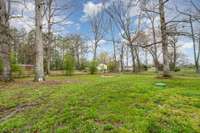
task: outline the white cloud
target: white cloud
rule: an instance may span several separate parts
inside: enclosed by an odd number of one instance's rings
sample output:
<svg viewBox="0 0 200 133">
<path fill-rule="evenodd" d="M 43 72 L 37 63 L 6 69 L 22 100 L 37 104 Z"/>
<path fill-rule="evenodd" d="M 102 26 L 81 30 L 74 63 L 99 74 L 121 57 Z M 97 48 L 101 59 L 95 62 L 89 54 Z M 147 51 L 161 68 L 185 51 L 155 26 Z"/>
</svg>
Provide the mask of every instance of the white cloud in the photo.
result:
<svg viewBox="0 0 200 133">
<path fill-rule="evenodd" d="M 98 3 L 96 4 L 91 1 L 88 2 L 83 5 L 83 12 L 84 14 L 81 18 L 82 21 L 86 21 L 88 17 L 94 17 L 95 16 L 103 10 L 103 4 L 102 3 Z"/>
<path fill-rule="evenodd" d="M 181 45 L 182 43 L 182 48 L 185 49 L 189 49 L 193 48 L 193 43 L 191 42 L 180 42 Z"/>
<path fill-rule="evenodd" d="M 33 2 L 29 1 L 28 3 L 27 1 L 25 5 L 19 4 L 18 3 L 12 4 L 12 12 L 11 10 L 12 16 L 17 16 L 19 17 L 10 20 L 10 24 L 12 28 L 13 27 L 19 29 L 24 29 L 28 32 L 32 29 L 33 29 L 35 24 L 34 23 L 34 12 L 35 6 Z"/>
<path fill-rule="evenodd" d="M 106 1 L 103 5 L 103 3 L 98 3 L 96 4 L 91 1 L 88 2 L 83 5 L 83 11 L 84 15 L 81 17 L 81 21 L 87 21 L 88 17 L 93 17 L 100 13 L 105 8 L 107 8 L 113 4 L 111 3 L 115 3 L 117 1 L 115 0 L 108 0 L 110 1 Z M 128 0 L 121 0 L 123 6 L 130 7 L 130 4 L 134 5 L 132 6 L 131 7 L 128 12 L 128 14 L 132 17 L 139 15 L 139 9 L 140 11 L 138 4 L 136 4 L 136 1 Z"/>
<path fill-rule="evenodd" d="M 94 3 L 90 1 L 88 2 L 85 4 L 84 3 L 84 7 L 83 11 L 86 15 L 91 16 L 97 15 L 98 13 L 102 11 L 103 7 L 102 9 L 103 6 L 102 3 L 94 4 Z"/>
<path fill-rule="evenodd" d="M 35 28 L 35 19 L 34 21 L 35 13 L 35 5 L 33 1 L 29 1 L 27 0 L 25 5 L 21 4 L 13 4 L 12 7 L 12 12 L 13 16 L 21 16 L 21 17 L 15 18 L 10 20 L 10 24 L 12 28 L 13 27 L 19 29 L 25 29 L 27 33 L 28 32 Z M 60 24 L 65 26 L 72 25 L 75 23 L 73 21 L 67 20 L 63 21 L 65 18 L 64 14 L 59 16 L 55 16 L 53 22 L 62 22 L 58 24 Z M 43 29 L 45 33 L 47 30 L 47 23 L 46 16 L 44 16 L 43 21 Z M 59 31 L 59 32 L 64 31 L 64 27 L 63 29 L 61 25 Z M 56 28 L 58 27 L 53 27 L 53 31 L 54 29 L 56 34 L 57 33 Z M 22 17 L 22 12 L 23 12 L 23 16 Z"/>
<path fill-rule="evenodd" d="M 193 48 L 193 43 L 191 39 L 184 37 L 179 37 L 178 45 L 179 43 L 182 47 L 181 46 L 182 50 L 185 50 Z"/>
</svg>

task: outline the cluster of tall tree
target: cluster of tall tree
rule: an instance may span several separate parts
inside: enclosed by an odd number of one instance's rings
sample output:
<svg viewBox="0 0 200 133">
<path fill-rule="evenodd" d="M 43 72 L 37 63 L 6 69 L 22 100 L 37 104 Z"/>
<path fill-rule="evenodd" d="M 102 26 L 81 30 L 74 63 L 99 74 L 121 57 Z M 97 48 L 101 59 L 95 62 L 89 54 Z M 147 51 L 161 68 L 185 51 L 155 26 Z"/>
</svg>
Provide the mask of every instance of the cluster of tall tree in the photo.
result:
<svg viewBox="0 0 200 133">
<path fill-rule="evenodd" d="M 131 58 L 132 68 L 132 72 L 140 72 L 143 64 L 148 64 L 148 54 L 152 56 L 153 61 L 156 71 L 163 71 L 163 76 L 170 77 L 170 70 L 175 70 L 178 62 L 183 55 L 180 51 L 179 38 L 183 36 L 191 39 L 193 44 L 194 61 L 196 72 L 200 73 L 200 35 L 199 31 L 200 19 L 200 2 L 193 0 L 188 1 L 189 4 L 187 9 L 180 8 L 176 0 L 115 0 L 111 1 L 102 1 L 102 5 L 100 11 L 99 11 L 87 16 L 87 21 L 91 29 L 93 46 L 93 61 L 97 60 L 98 47 L 101 45 L 101 41 L 103 40 L 111 43 L 113 48 L 113 61 L 119 64 L 121 72 L 122 71 L 129 66 L 129 55 Z M 82 62 L 85 58 L 85 53 L 88 53 L 89 48 L 85 43 L 86 38 L 84 38 L 79 34 L 73 34 L 63 37 L 54 34 L 54 26 L 66 21 L 72 13 L 72 3 L 67 1 L 65 5 L 58 5 L 59 0 L 34 0 L 35 8 L 35 28 L 27 34 L 25 31 L 11 28 L 9 23 L 11 19 L 14 19 L 11 13 L 11 8 L 13 3 L 26 4 L 19 1 L 4 0 L 0 0 L 0 53 L 3 66 L 2 79 L 5 81 L 12 81 L 11 59 L 10 57 L 12 53 L 14 53 L 17 61 L 23 64 L 35 64 L 35 76 L 34 80 L 39 82 L 45 80 L 45 74 L 49 75 L 52 69 L 57 69 L 59 64 L 63 64 L 65 54 L 70 53 L 76 61 L 76 65 L 77 69 L 81 69 Z M 145 52 L 145 63 L 142 61 L 141 54 Z M 174 16 L 170 16 L 169 9 L 176 13 Z M 57 16 L 65 14 L 61 19 L 57 20 Z M 171 7 L 173 3 L 175 6 Z"/>
<path fill-rule="evenodd" d="M 20 56 L 19 60 L 22 63 L 30 63 L 35 65 L 35 76 L 34 81 L 41 81 L 45 80 L 45 72 L 50 75 L 50 64 L 51 54 L 53 39 L 53 25 L 59 24 L 65 21 L 69 17 L 72 12 L 70 3 L 60 6 L 62 7 L 57 7 L 56 0 L 34 0 L 35 6 L 35 29 L 28 33 L 28 35 L 24 35 L 20 36 L 19 33 L 16 37 L 16 31 L 14 35 L 12 29 L 9 24 L 10 20 L 14 18 L 11 13 L 12 9 L 12 5 L 17 4 L 22 4 L 25 6 L 26 2 L 18 1 L 4 0 L 0 0 L 0 32 L 1 36 L 0 39 L 1 49 L 0 53 L 3 66 L 2 79 L 5 81 L 12 81 L 11 58 L 11 52 L 14 52 L 16 54 L 19 53 Z M 61 11 L 63 12 L 68 11 L 65 15 L 65 17 L 60 20 L 54 21 L 59 16 Z M 44 18 L 46 18 L 47 24 L 47 33 L 44 33 Z M 16 41 L 21 37 L 25 40 L 19 45 L 16 45 L 20 43 Z M 24 59 L 22 53 L 26 56 Z M 46 55 L 45 62 L 44 59 L 45 54 Z M 13 45 L 14 43 L 14 51 L 13 50 Z M 29 54 L 30 56 L 25 55 L 25 54 Z"/>
<path fill-rule="evenodd" d="M 177 43 L 180 36 L 189 37 L 193 40 L 194 58 L 195 63 L 196 71 L 199 72 L 199 44 L 197 44 L 199 41 L 199 36 L 198 29 L 195 34 L 194 28 L 199 29 L 198 25 L 199 21 L 199 9 L 200 3 L 196 1 L 188 1 L 187 11 L 181 11 L 178 6 L 178 1 L 166 0 L 125 0 L 127 1 L 120 0 L 116 0 L 111 2 L 105 2 L 104 7 L 107 14 L 111 19 L 120 33 L 121 37 L 124 41 L 121 44 L 121 59 L 123 59 L 123 53 L 124 43 L 130 50 L 132 62 L 132 71 L 136 72 L 140 71 L 141 67 L 141 60 L 140 53 L 141 51 L 150 53 L 152 56 L 154 64 L 156 71 L 163 70 L 163 76 L 170 77 L 170 70 L 175 70 L 179 58 L 181 58 L 180 47 Z M 174 12 L 176 16 L 173 16 L 167 12 L 170 12 L 168 8 Z M 186 28 L 189 24 L 190 30 Z M 159 59 L 162 54 L 162 60 Z M 179 6 L 182 7 L 183 5 Z"/>
</svg>

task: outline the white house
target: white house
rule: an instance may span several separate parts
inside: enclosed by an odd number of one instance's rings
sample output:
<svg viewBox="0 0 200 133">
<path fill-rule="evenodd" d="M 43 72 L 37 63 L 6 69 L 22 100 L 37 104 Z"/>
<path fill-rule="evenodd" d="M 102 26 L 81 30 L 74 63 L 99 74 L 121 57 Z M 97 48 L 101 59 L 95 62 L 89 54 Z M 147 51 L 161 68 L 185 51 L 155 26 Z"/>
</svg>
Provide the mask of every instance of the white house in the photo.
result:
<svg viewBox="0 0 200 133">
<path fill-rule="evenodd" d="M 97 70 L 102 72 L 106 72 L 108 68 L 106 64 L 100 64 L 97 66 Z"/>
</svg>

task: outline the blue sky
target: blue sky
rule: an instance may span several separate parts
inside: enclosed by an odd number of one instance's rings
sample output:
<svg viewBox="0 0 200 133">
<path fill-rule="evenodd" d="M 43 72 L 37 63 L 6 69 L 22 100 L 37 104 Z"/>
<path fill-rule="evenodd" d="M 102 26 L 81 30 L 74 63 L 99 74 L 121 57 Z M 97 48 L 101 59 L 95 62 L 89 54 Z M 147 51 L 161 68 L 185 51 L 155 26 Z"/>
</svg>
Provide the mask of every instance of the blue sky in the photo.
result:
<svg viewBox="0 0 200 133">
<path fill-rule="evenodd" d="M 73 1 L 72 3 L 74 8 L 73 13 L 64 26 L 54 26 L 54 32 L 55 32 L 64 36 L 69 34 L 78 33 L 82 35 L 87 41 L 85 42 L 90 42 L 87 40 L 92 40 L 92 34 L 87 20 L 83 20 L 84 17 L 88 14 L 96 12 L 99 12 L 98 7 L 101 4 L 102 0 L 72 0 Z M 26 4 L 27 6 L 25 9 L 23 6 L 17 5 L 13 6 L 13 13 L 16 15 L 20 15 L 20 14 L 22 10 L 24 11 L 24 15 L 22 19 L 16 19 L 11 21 L 11 25 L 18 28 L 24 28 L 28 31 L 30 31 L 33 27 L 34 29 L 34 19 L 33 21 L 34 15 L 34 5 L 33 0 L 26 0 Z M 183 46 L 182 50 L 190 59 L 192 63 L 193 57 L 192 44 L 191 39 L 183 37 L 180 37 L 179 42 Z M 104 40 L 103 39 L 101 47 L 99 49 L 100 52 L 105 51 L 112 55 L 112 45 Z M 173 0 L 169 0 L 173 3 L 175 1 L 176 1 L 177 5 L 182 8 L 188 8 L 190 5 L 187 4 L 187 0 Z M 57 0 L 58 5 L 62 5 L 61 6 L 66 4 L 67 0 Z M 64 11 L 61 17 L 63 17 L 68 14 L 68 13 Z M 119 31 L 117 31 L 115 36 L 119 37 Z M 169 11 L 170 16 L 171 16 L 175 15 Z M 107 32 L 106 36 L 107 39 L 109 35 Z M 193 2 L 197 1 L 199 0 L 193 0 L 195 1 Z M 112 0 L 108 0 L 106 1 L 110 1 Z M 137 21 L 135 20 L 134 20 L 132 21 Z"/>
</svg>

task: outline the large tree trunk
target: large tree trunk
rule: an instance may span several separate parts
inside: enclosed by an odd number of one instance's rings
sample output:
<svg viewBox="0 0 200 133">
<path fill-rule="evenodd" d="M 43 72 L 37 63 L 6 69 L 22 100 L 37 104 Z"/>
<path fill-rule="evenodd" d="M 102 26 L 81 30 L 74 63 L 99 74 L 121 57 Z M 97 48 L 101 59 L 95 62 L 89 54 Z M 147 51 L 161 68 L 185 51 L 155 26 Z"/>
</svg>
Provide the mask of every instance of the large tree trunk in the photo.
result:
<svg viewBox="0 0 200 133">
<path fill-rule="evenodd" d="M 154 56 L 153 59 L 154 57 L 154 63 L 156 70 L 157 73 L 159 70 L 159 64 L 157 52 L 156 39 L 156 33 L 154 24 L 154 20 L 152 20 L 152 31 L 153 35 L 152 33 L 153 37 L 153 41 L 154 45 L 153 44 L 154 50 L 154 54 L 153 52 Z"/>
<path fill-rule="evenodd" d="M 94 49 L 93 61 L 96 61 L 97 57 L 97 42 L 95 42 L 94 46 L 95 44 Z"/>
<path fill-rule="evenodd" d="M 48 45 L 47 52 L 47 56 L 46 69 L 46 74 L 49 75 L 50 75 L 51 69 L 50 71 L 51 61 L 51 49 Z"/>
<path fill-rule="evenodd" d="M 79 47 L 78 46 L 74 48 L 77 50 L 75 50 L 76 52 L 75 51 L 76 57 L 77 69 L 80 70 L 81 68 L 80 58 Z"/>
<path fill-rule="evenodd" d="M 120 72 L 123 72 L 124 70 L 124 65 L 123 61 L 124 57 L 124 46 L 122 44 L 120 54 Z"/>
<path fill-rule="evenodd" d="M 167 35 L 165 18 L 164 5 L 165 4 L 163 0 L 159 0 L 159 6 L 160 18 L 161 28 L 162 44 L 163 60 L 163 76 L 165 77 L 169 77 L 170 75 L 169 61 L 168 52 L 168 48 Z"/>
<path fill-rule="evenodd" d="M 10 53 L 10 47 L 8 39 L 9 41 L 9 13 L 7 8 L 6 10 L 6 1 L 8 0 L 0 0 L 0 43 L 1 47 L 0 52 L 2 60 L 3 66 L 3 72 L 2 79 L 5 81 L 11 81 L 12 79 L 11 70 Z M 8 4 L 10 4 L 9 2 Z"/>
<path fill-rule="evenodd" d="M 129 64 L 129 49 L 130 48 L 126 47 L 126 66 L 130 65 Z"/>
<path fill-rule="evenodd" d="M 194 32 L 193 24 L 192 20 L 192 16 L 191 15 L 189 19 L 191 31 L 193 44 L 193 49 L 194 57 L 195 65 L 196 73 L 200 73 L 199 62 L 199 51 L 200 53 L 199 49 L 197 54 L 196 52 L 196 48 L 197 50 L 196 46 L 196 42 Z"/>
<path fill-rule="evenodd" d="M 48 0 L 47 4 L 48 8 L 48 20 L 47 18 L 48 24 L 48 42 L 47 49 L 46 53 L 47 51 L 46 56 L 47 56 L 46 59 L 46 74 L 49 75 L 50 75 L 50 70 L 51 56 L 51 52 L 52 38 L 53 37 L 52 34 L 52 21 L 51 23 L 52 19 L 52 8 L 53 0 Z"/>
<path fill-rule="evenodd" d="M 113 57 L 116 64 L 117 61 L 116 52 L 116 45 L 114 39 L 113 42 L 113 55 L 114 53 Z"/>
<path fill-rule="evenodd" d="M 35 72 L 35 81 L 41 81 L 45 80 L 44 73 L 43 55 L 43 50 L 42 33 L 42 17 L 43 3 L 44 5 L 43 0 L 35 0 L 35 5 L 36 17 L 35 15 L 36 23 L 36 39 L 35 43 L 36 47 L 36 55 Z"/>
<path fill-rule="evenodd" d="M 149 51 L 145 50 L 145 65 L 148 66 L 148 52 Z"/>
<path fill-rule="evenodd" d="M 4 43 L 2 43 L 1 46 L 1 55 L 3 66 L 3 70 L 2 77 L 3 81 L 6 81 L 7 82 L 12 80 L 11 68 L 10 55 L 10 48 L 8 44 Z"/>
<path fill-rule="evenodd" d="M 158 60 L 159 59 L 155 57 L 153 60 L 154 60 L 154 64 L 155 66 L 156 72 L 159 72 L 160 68 L 160 64 Z"/>
<path fill-rule="evenodd" d="M 51 25 L 49 21 L 48 26 L 48 43 L 46 57 L 47 55 L 46 60 L 46 74 L 49 75 L 50 75 L 50 70 L 51 56 L 51 52 L 52 38 L 51 29 Z"/>
<path fill-rule="evenodd" d="M 199 36 L 199 40 L 198 47 L 197 60 L 198 68 L 199 68 L 199 63 L 200 53 L 200 34 Z M 197 73 L 199 73 L 200 75 L 200 69 L 199 69 L 198 69 Z"/>
<path fill-rule="evenodd" d="M 139 48 L 135 48 L 135 52 L 137 63 L 137 72 L 140 72 L 141 68 L 140 60 L 139 57 L 140 59 L 139 54 Z"/>
<path fill-rule="evenodd" d="M 177 49 L 176 44 L 174 44 L 173 51 L 173 55 L 174 53 L 173 58 L 173 66 L 174 72 L 176 68 L 177 56 L 177 51 L 176 47 Z"/>
<path fill-rule="evenodd" d="M 132 59 L 132 72 L 136 72 L 136 67 L 135 58 L 133 45 L 131 43 L 130 47 Z"/>
</svg>

